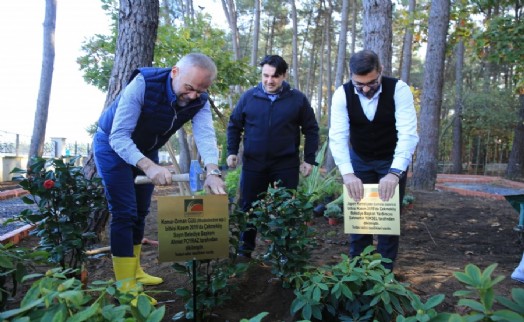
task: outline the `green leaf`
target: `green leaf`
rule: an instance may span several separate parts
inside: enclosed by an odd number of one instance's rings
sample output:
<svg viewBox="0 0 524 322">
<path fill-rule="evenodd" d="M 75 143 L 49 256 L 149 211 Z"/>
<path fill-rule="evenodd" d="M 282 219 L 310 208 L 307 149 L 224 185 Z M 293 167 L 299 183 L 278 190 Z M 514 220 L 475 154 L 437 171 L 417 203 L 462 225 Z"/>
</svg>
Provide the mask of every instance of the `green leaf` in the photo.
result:
<svg viewBox="0 0 524 322">
<path fill-rule="evenodd" d="M 139 312 L 142 317 L 146 317 L 150 314 L 152 307 L 148 297 L 147 296 L 143 294 L 139 294 L 137 298 L 137 308 Z"/>
<path fill-rule="evenodd" d="M 459 306 L 466 306 L 476 311 L 480 312 L 484 312 L 484 306 L 480 303 L 476 301 L 469 299 L 460 299 L 458 303 Z"/>
<path fill-rule="evenodd" d="M 430 298 L 428 300 L 423 306 L 424 310 L 426 310 L 426 311 L 440 304 L 445 299 L 445 295 L 441 294 L 440 294 L 433 296 Z"/>
<path fill-rule="evenodd" d="M 498 310 L 492 314 L 491 319 L 494 321 L 499 321 L 518 322 L 524 322 L 524 316 L 515 312 L 508 310 Z"/>
<path fill-rule="evenodd" d="M 0 256 L 0 267 L 7 269 L 11 269 L 14 268 L 14 265 L 12 261 L 6 256 Z"/>
<path fill-rule="evenodd" d="M 165 306 L 161 306 L 161 307 L 156 309 L 150 314 L 146 320 L 146 322 L 160 322 L 162 321 L 165 314 Z"/>
<path fill-rule="evenodd" d="M 84 309 L 73 315 L 68 319 L 67 318 L 67 322 L 76 322 L 85 321 L 87 320 L 96 314 L 99 309 L 99 305 L 98 303 L 94 303 L 94 304 L 85 309 Z"/>
</svg>

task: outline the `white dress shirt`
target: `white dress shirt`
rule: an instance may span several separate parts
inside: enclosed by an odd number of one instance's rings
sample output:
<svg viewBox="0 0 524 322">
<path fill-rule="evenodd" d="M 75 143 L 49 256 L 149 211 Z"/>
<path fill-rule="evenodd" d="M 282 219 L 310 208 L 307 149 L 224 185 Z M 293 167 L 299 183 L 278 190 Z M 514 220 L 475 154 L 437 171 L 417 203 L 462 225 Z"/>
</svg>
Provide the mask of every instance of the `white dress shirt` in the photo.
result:
<svg viewBox="0 0 524 322">
<path fill-rule="evenodd" d="M 398 139 L 391 168 L 406 170 L 409 165 L 419 139 L 417 132 L 417 117 L 414 105 L 413 96 L 409 87 L 404 81 L 398 80 L 396 84 L 394 96 L 395 106 L 395 116 Z M 339 169 L 342 176 L 343 175 L 354 172 L 349 153 L 350 148 L 349 138 L 350 132 L 346 96 L 342 85 L 335 90 L 332 100 L 330 125 L 329 134 L 329 146 L 335 162 Z M 374 119 L 382 87 L 381 85 L 377 92 L 370 100 L 355 90 L 355 92 L 358 96 L 364 112 L 367 118 L 371 121 Z"/>
</svg>

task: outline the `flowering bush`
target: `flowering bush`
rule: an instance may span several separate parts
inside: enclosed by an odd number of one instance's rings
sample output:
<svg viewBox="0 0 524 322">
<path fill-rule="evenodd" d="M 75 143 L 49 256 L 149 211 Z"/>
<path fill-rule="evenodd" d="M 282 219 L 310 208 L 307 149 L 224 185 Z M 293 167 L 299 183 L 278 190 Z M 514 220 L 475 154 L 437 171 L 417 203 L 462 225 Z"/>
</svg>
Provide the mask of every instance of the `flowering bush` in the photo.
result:
<svg viewBox="0 0 524 322">
<path fill-rule="evenodd" d="M 85 178 L 81 167 L 75 166 L 76 158 L 71 159 L 66 163 L 61 159 L 32 158 L 27 171 L 16 167 L 12 172 L 19 175 L 16 179 L 22 187 L 30 193 L 22 198 L 26 204 L 37 204 L 37 211 L 30 209 L 23 210 L 16 219 L 36 226 L 30 233 L 40 238 L 38 248 L 49 253 L 49 261 L 58 264 L 63 268 L 80 268 L 85 259 L 85 252 L 88 242 L 96 238 L 96 233 L 88 231 L 90 215 L 96 211 L 105 208 L 106 204 L 100 178 L 89 180 Z"/>
</svg>

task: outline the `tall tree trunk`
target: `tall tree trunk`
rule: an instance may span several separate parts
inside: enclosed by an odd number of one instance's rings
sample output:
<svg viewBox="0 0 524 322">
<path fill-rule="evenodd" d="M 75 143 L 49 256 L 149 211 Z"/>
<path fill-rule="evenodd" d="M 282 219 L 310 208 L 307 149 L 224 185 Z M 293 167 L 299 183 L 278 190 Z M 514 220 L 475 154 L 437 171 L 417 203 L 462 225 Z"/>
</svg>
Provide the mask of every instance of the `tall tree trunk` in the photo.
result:
<svg viewBox="0 0 524 322">
<path fill-rule="evenodd" d="M 417 150 L 412 181 L 414 188 L 424 190 L 434 190 L 437 174 L 438 144 L 440 117 L 440 112 L 442 101 L 443 76 L 445 57 L 446 36 L 448 28 L 450 5 L 449 0 L 436 0 L 431 3 L 429 20 L 427 52 L 425 59 L 424 84 L 421 102 L 420 121 L 419 132 L 420 130 L 420 139 Z"/>
<path fill-rule="evenodd" d="M 364 38 L 364 48 L 372 50 L 378 55 L 384 68 L 383 69 L 383 75 L 391 75 L 392 69 L 391 60 L 392 62 L 392 5 L 391 0 L 363 0 L 364 16 L 363 20 Z"/>
<path fill-rule="evenodd" d="M 513 143 L 509 158 L 508 165 L 506 172 L 506 178 L 510 179 L 523 178 L 524 176 L 524 89 L 521 89 L 521 92 L 519 98 L 520 105 L 519 110 L 519 121 L 515 129 L 514 134 Z"/>
<path fill-rule="evenodd" d="M 191 160 L 191 155 L 190 148 L 188 142 L 187 134 L 184 128 L 182 127 L 177 131 L 177 135 L 180 149 L 179 154 L 179 165 L 181 173 L 188 173 L 189 171 L 190 164 Z"/>
<path fill-rule="evenodd" d="M 318 79 L 317 100 L 316 117 L 317 123 L 321 124 L 320 123 L 322 111 L 322 104 L 323 90 L 324 82 L 323 84 L 324 76 L 324 59 L 326 36 L 326 27 L 324 27 L 323 32 L 323 34 L 319 52 L 323 54 L 320 55 L 320 60 L 318 72 Z"/>
<path fill-rule="evenodd" d="M 352 0 L 352 17 L 351 36 L 351 51 L 350 53 L 351 55 L 355 53 L 356 41 L 356 24 L 358 12 L 358 1 L 356 0 Z"/>
<path fill-rule="evenodd" d="M 119 20 L 117 44 L 114 63 L 109 82 L 108 91 L 104 107 L 104 111 L 114 100 L 125 86 L 133 70 L 142 66 L 151 66 L 154 55 L 154 47 L 157 34 L 159 15 L 159 4 L 158 0 L 137 0 L 132 2 L 126 1 L 120 1 L 119 12 Z M 108 212 L 102 213 L 93 213 L 89 229 L 88 230 L 96 233 L 100 237 L 102 236 L 109 216 Z M 89 179 L 96 175 L 96 169 L 92 151 L 86 160 L 84 167 L 84 175 Z"/>
<path fill-rule="evenodd" d="M 290 0 L 291 4 L 292 12 L 291 12 L 293 28 L 292 45 L 292 69 L 294 88 L 300 89 L 299 77 L 298 56 L 298 31 L 297 12 L 295 2 L 295 0 Z"/>
<path fill-rule="evenodd" d="M 340 26 L 340 31 L 338 43 L 338 47 L 335 78 L 335 88 L 337 88 L 343 84 L 343 80 L 346 62 L 346 55 L 347 39 L 348 27 L 349 5 L 349 0 L 343 0 L 342 3 L 341 21 Z"/>
<path fill-rule="evenodd" d="M 239 43 L 239 34 L 237 24 L 237 15 L 236 8 L 234 0 L 222 0 L 222 6 L 228 22 L 230 28 L 232 40 L 232 44 L 234 57 L 235 60 L 240 60 L 241 58 Z"/>
<path fill-rule="evenodd" d="M 409 84 L 410 78 L 410 74 L 412 62 L 412 49 L 413 37 L 414 19 L 416 3 L 416 0 L 409 0 L 409 6 L 408 10 L 409 16 L 409 24 L 406 29 L 404 34 L 402 56 L 401 64 L 401 68 L 400 79 Z"/>
<path fill-rule="evenodd" d="M 32 157 L 41 157 L 43 154 L 43 150 L 45 139 L 46 128 L 52 84 L 53 73 L 55 57 L 55 34 L 56 22 L 57 0 L 46 0 L 43 36 L 43 47 L 42 66 L 40 78 L 40 84 L 34 121 L 34 125 L 31 140 L 28 158 L 28 168 Z"/>
<path fill-rule="evenodd" d="M 455 114 L 453 122 L 453 142 L 452 151 L 453 173 L 460 174 L 462 173 L 462 107 L 463 103 L 462 100 L 462 91 L 464 56 L 464 41 L 460 38 L 456 48 L 456 91 Z"/>
<path fill-rule="evenodd" d="M 254 17 L 253 39 L 253 43 L 252 48 L 250 65 L 254 67 L 257 65 L 258 57 L 258 46 L 260 35 L 260 25 L 261 5 L 260 0 L 255 0 Z"/>
</svg>

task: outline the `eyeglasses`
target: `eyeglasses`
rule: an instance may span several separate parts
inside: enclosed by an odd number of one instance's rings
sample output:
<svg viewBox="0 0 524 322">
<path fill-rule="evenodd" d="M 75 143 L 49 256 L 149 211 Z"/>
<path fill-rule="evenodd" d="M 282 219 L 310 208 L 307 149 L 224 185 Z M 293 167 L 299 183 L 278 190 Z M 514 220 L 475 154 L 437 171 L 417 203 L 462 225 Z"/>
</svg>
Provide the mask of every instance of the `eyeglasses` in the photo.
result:
<svg viewBox="0 0 524 322">
<path fill-rule="evenodd" d="M 365 87 L 374 87 L 380 84 L 381 74 L 381 72 L 376 79 L 364 84 L 357 82 L 356 83 L 353 79 L 351 80 L 354 87 L 358 88 L 356 89 L 361 89 Z"/>
<path fill-rule="evenodd" d="M 186 91 L 195 92 L 199 97 L 202 94 L 208 92 L 206 91 L 200 91 L 196 89 L 191 85 L 186 83 L 184 83 L 184 88 L 185 86 Z"/>
</svg>

